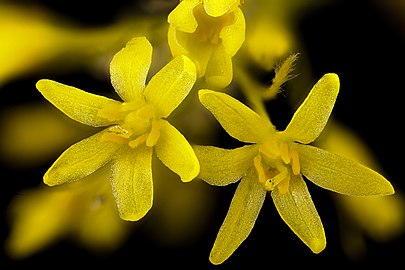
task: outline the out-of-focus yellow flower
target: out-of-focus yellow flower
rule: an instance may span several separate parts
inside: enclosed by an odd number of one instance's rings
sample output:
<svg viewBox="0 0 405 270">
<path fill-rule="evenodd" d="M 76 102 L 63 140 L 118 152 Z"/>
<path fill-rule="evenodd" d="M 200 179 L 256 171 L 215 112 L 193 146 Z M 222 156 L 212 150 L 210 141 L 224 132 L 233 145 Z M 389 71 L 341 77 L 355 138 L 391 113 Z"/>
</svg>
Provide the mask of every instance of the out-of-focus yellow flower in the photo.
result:
<svg viewBox="0 0 405 270">
<path fill-rule="evenodd" d="M 204 77 L 209 87 L 220 89 L 226 87 L 231 83 L 233 76 L 232 58 L 237 52 L 243 44 L 245 37 L 245 20 L 242 10 L 239 8 L 240 0 L 223 0 L 219 1 L 193 0 L 183 0 L 179 4 L 168 16 L 169 29 L 168 32 L 168 42 L 173 56 L 186 55 L 195 62 L 197 69 L 198 77 Z"/>
<path fill-rule="evenodd" d="M 94 130 L 90 127 L 82 125 L 76 122 L 72 122 L 69 118 L 64 115 L 54 114 L 52 105 L 46 106 L 39 102 L 37 103 L 19 105 L 3 111 L 3 115 L 1 115 L 0 125 L 2 126 L 2 131 L 0 134 L 0 157 L 4 162 L 13 166 L 22 167 L 40 165 L 47 161 L 51 155 L 58 151 L 64 145 L 66 145 L 76 140 L 85 134 L 91 134 Z"/>
<path fill-rule="evenodd" d="M 118 50 L 131 38 L 136 35 L 145 35 L 156 40 L 164 40 L 166 34 L 162 30 L 166 23 L 165 18 L 140 16 L 129 18 L 123 17 L 115 23 L 108 26 L 81 28 L 75 23 L 53 13 L 39 6 L 25 5 L 0 4 L 0 64 L 0 86 L 8 81 L 24 75 L 43 70 L 50 69 L 54 72 L 80 67 L 89 68 L 94 72 L 99 67 L 100 63 L 104 65 L 107 59 Z M 63 61 L 63 65 L 58 64 Z"/>
<path fill-rule="evenodd" d="M 51 188 L 46 186 L 42 186 L 38 188 L 20 192 L 11 202 L 9 208 L 11 230 L 6 243 L 6 250 L 10 257 L 21 259 L 40 251 L 62 239 L 75 239 L 95 252 L 110 252 L 119 247 L 125 240 L 132 228 L 130 224 L 119 218 L 108 180 L 108 165 L 81 181 Z"/>
<path fill-rule="evenodd" d="M 165 165 L 180 176 L 182 181 L 187 182 L 195 178 L 199 171 L 199 163 L 190 145 L 184 136 L 173 126 L 166 119 L 186 97 L 194 85 L 196 78 L 195 66 L 191 60 L 185 56 L 176 57 L 151 78 L 146 87 L 145 83 L 152 56 L 152 46 L 145 37 L 136 37 L 127 43 L 127 46 L 117 53 L 112 60 L 110 65 L 111 81 L 115 90 L 125 102 L 120 102 L 112 99 L 83 91 L 79 89 L 49 80 L 39 80 L 36 87 L 50 102 L 67 115 L 77 121 L 91 126 L 100 127 L 109 126 L 100 132 L 69 147 L 55 162 L 44 176 L 44 182 L 51 186 L 78 180 L 92 173 L 112 160 L 111 182 L 120 217 L 126 220 L 138 220 L 148 213 L 153 204 L 152 157 L 153 150 Z"/>
<path fill-rule="evenodd" d="M 298 0 L 294 1 L 272 0 L 256 0 L 254 1 L 246 1 L 243 9 L 247 23 L 250 27 L 246 27 L 246 39 L 238 56 L 243 56 L 243 61 L 250 61 L 267 71 L 271 71 L 276 65 L 278 60 L 287 56 L 295 51 L 303 51 L 302 43 L 297 34 L 298 30 L 299 21 L 303 15 L 330 2 L 331 1 Z"/>
<path fill-rule="evenodd" d="M 403 234 L 405 230 L 405 200 L 403 194 L 400 190 L 396 189 L 395 195 L 389 196 L 371 196 L 362 197 L 342 196 L 338 194 L 334 194 L 333 198 L 339 211 L 342 225 L 342 241 L 343 247 L 347 254 L 354 259 L 367 253 L 367 246 L 363 238 L 364 234 L 376 241 L 381 242 L 386 242 L 395 238 Z M 377 171 L 381 171 L 380 166 L 374 158 L 374 155 L 367 145 L 361 140 L 357 134 L 333 118 L 326 127 L 323 133 L 316 142 L 318 146 L 340 155 L 345 156 L 362 163 Z"/>
<path fill-rule="evenodd" d="M 315 253 L 321 252 L 327 245 L 323 226 L 305 182 L 303 176 L 322 188 L 346 195 L 360 196 L 373 195 L 387 195 L 395 193 L 392 185 L 380 174 L 354 161 L 310 145 L 319 135 L 325 126 L 334 106 L 339 90 L 339 79 L 336 74 L 330 73 L 324 75 L 314 86 L 307 97 L 295 113 L 291 121 L 284 131 L 276 131 L 271 122 L 266 118 L 262 117 L 240 102 L 227 94 L 210 90 L 199 90 L 199 96 L 201 102 L 214 116 L 229 135 L 249 145 L 230 150 L 211 146 L 194 146 L 195 152 L 200 161 L 201 169 L 198 177 L 212 185 L 223 186 L 240 181 L 224 221 L 219 231 L 210 255 L 210 261 L 214 264 L 221 264 L 230 256 L 250 234 L 264 201 L 266 193 L 269 192 L 278 211 L 283 220 L 302 241 Z"/>
</svg>

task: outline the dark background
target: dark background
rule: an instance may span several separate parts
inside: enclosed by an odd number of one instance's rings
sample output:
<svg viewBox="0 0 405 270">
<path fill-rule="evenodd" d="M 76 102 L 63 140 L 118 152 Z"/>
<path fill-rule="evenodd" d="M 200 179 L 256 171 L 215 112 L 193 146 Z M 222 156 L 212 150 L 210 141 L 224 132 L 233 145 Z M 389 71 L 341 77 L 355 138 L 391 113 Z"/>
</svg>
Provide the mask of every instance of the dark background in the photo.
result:
<svg viewBox="0 0 405 270">
<path fill-rule="evenodd" d="M 297 20 L 299 24 L 297 33 L 304 42 L 306 56 L 309 60 L 315 79 L 328 72 L 338 73 L 341 81 L 341 90 L 334 111 L 334 116 L 359 134 L 374 152 L 388 179 L 400 190 L 405 190 L 402 177 L 403 147 L 402 131 L 403 119 L 403 87 L 405 51 L 405 25 L 400 16 L 405 10 L 385 8 L 380 1 L 334 1 L 320 9 L 304 12 Z M 169 247 L 160 245 L 136 230 L 122 247 L 114 253 L 102 256 L 96 255 L 79 246 L 67 241 L 63 241 L 24 260 L 12 260 L 1 254 L 0 269 L 25 269 L 33 267 L 57 268 L 62 267 L 91 267 L 95 269 L 105 266 L 138 269 L 157 267 L 184 269 L 269 269 L 287 266 L 371 266 L 377 263 L 399 265 L 403 264 L 404 239 L 400 237 L 387 243 L 381 244 L 367 238 L 368 254 L 365 258 L 354 260 L 347 257 L 340 246 L 340 234 L 335 206 L 326 191 L 308 184 L 316 206 L 324 224 L 328 243 L 326 249 L 317 255 L 311 253 L 282 221 L 269 198 L 265 202 L 254 228 L 249 237 L 227 261 L 219 266 L 213 266 L 207 259 L 217 232 L 224 218 L 236 186 L 215 189 L 220 199 L 211 224 L 197 241 L 184 246 Z M 14 1 L 22 4 L 37 3 L 78 22 L 85 26 L 105 25 L 113 21 L 121 11 L 139 11 L 139 5 L 134 1 L 98 1 L 96 5 L 74 3 L 70 1 Z M 1 110 L 41 98 L 35 90 L 34 86 L 40 75 L 32 75 L 11 81 L 2 87 Z M 30 176 L 29 179 L 41 179 L 44 167 L 37 170 L 17 171 L 2 164 L 1 211 L 5 213 L 7 206 L 13 195 L 23 188 L 36 186 L 37 182 L 20 183 L 16 179 L 24 179 L 23 175 Z M 7 237 L 9 228 L 4 214 L 1 225 L 1 242 Z M 92 85 L 109 83 L 109 80 L 98 82 L 90 78 Z M 83 80 L 87 78 L 86 74 L 71 74 Z M 14 89 L 22 89 L 23 93 L 16 95 Z M 282 124 L 284 119 L 275 119 Z"/>
</svg>

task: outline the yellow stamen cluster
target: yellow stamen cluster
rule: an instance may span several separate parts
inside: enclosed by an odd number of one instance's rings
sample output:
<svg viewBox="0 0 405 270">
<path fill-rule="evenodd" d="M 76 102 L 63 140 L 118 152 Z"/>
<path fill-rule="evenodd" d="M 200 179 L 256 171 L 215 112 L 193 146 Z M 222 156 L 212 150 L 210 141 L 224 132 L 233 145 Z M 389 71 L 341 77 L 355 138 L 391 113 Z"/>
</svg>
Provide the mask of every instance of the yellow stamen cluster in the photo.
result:
<svg viewBox="0 0 405 270">
<path fill-rule="evenodd" d="M 160 128 L 159 119 L 154 118 L 154 109 L 152 105 L 146 103 L 142 106 L 139 107 L 139 103 L 129 103 L 123 102 L 121 106 L 117 107 L 113 114 L 119 116 L 120 124 L 110 127 L 100 140 L 104 141 L 113 142 L 119 144 L 128 144 L 131 148 L 135 148 L 144 143 L 149 147 L 153 147 L 157 142 L 160 136 Z M 101 117 L 108 112 L 110 114 L 113 108 L 109 107 L 100 110 L 98 114 Z"/>
<path fill-rule="evenodd" d="M 285 141 L 279 141 L 275 138 L 271 138 L 271 139 L 262 144 L 259 148 L 259 154 L 254 159 L 254 166 L 257 172 L 259 180 L 266 190 L 271 191 L 277 186 L 282 194 L 286 193 L 288 190 L 289 182 L 292 174 L 296 175 L 300 174 L 300 167 L 298 154 L 293 143 L 283 142 Z"/>
</svg>

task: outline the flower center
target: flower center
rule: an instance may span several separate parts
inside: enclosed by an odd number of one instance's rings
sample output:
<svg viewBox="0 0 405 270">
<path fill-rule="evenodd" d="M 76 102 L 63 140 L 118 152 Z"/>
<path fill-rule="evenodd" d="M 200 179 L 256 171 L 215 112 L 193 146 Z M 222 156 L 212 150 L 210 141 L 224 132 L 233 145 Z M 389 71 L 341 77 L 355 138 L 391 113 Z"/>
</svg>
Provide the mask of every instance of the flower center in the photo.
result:
<svg viewBox="0 0 405 270">
<path fill-rule="evenodd" d="M 271 191 L 277 186 L 281 194 L 288 192 L 289 183 L 291 176 L 300 174 L 300 166 L 298 153 L 292 142 L 279 141 L 275 138 L 273 138 L 259 146 L 259 154 L 254 159 L 254 166 L 257 172 L 259 180 L 266 190 Z"/>
<path fill-rule="evenodd" d="M 135 148 L 144 143 L 149 147 L 153 147 L 157 142 L 160 136 L 160 119 L 156 119 L 154 115 L 154 107 L 150 104 L 143 104 L 139 107 L 139 103 L 124 103 L 114 109 L 106 108 L 100 110 L 99 116 L 104 117 L 103 115 L 109 115 L 109 120 L 113 116 L 121 122 L 120 124 L 112 126 L 108 129 L 106 133 L 102 136 L 101 140 L 121 144 L 128 144 L 131 148 Z"/>
<path fill-rule="evenodd" d="M 214 45 L 218 45 L 221 41 L 220 34 L 222 30 L 225 26 L 231 25 L 234 21 L 234 14 L 232 13 L 225 14 L 218 17 L 214 17 L 210 16 L 206 13 L 202 4 L 200 4 L 194 8 L 193 12 L 198 24 L 198 26 L 196 30 L 193 34 L 199 42 L 204 43 L 208 43 Z"/>
</svg>

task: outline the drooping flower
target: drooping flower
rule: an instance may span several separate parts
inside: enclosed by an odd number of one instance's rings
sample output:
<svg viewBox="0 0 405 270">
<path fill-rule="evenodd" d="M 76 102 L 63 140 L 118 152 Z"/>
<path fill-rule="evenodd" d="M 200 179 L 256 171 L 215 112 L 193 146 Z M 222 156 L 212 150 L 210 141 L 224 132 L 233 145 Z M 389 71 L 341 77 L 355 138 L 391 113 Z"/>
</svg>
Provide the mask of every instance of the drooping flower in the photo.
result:
<svg viewBox="0 0 405 270">
<path fill-rule="evenodd" d="M 245 37 L 245 21 L 243 13 L 239 7 L 241 0 L 223 0 L 219 1 L 195 0 L 183 0 L 178 5 L 168 16 L 169 29 L 168 32 L 168 42 L 173 56 L 185 54 L 196 63 L 198 77 L 205 76 L 205 80 L 210 87 L 222 89 L 231 83 L 233 77 L 232 58 L 237 52 L 243 44 Z"/>
<path fill-rule="evenodd" d="M 368 253 L 367 238 L 380 243 L 386 243 L 390 241 L 394 241 L 403 235 L 405 231 L 405 202 L 402 190 L 395 188 L 395 194 L 391 196 L 343 196 L 339 194 L 333 194 L 332 198 L 336 206 L 340 223 L 342 247 L 348 257 L 354 259 L 358 259 Z M 315 142 L 317 146 L 337 154 L 348 157 L 352 159 L 360 162 L 377 171 L 382 171 L 381 165 L 377 161 L 372 150 L 368 146 L 355 131 L 341 123 L 336 119 L 330 119 L 327 125 L 322 133 Z"/>
<path fill-rule="evenodd" d="M 194 85 L 196 78 L 195 64 L 186 56 L 177 56 L 152 77 L 145 87 L 145 83 L 152 56 L 152 46 L 145 37 L 135 37 L 120 51 L 113 58 L 110 65 L 111 81 L 115 90 L 124 102 L 86 92 L 77 88 L 46 79 L 37 81 L 37 88 L 48 101 L 74 120 L 90 126 L 106 128 L 66 149 L 44 175 L 44 182 L 51 186 L 79 180 L 112 161 L 111 184 L 121 219 L 134 221 L 144 217 L 153 204 L 152 155 L 153 151 L 165 165 L 180 176 L 183 182 L 191 181 L 199 173 L 199 163 L 190 145 L 184 136 L 166 119 L 186 97 Z"/>
<path fill-rule="evenodd" d="M 382 175 L 363 165 L 354 161 L 310 145 L 320 134 L 325 126 L 334 106 L 340 87 L 339 79 L 336 74 L 330 73 L 324 75 L 314 86 L 308 96 L 297 110 L 284 131 L 277 131 L 268 118 L 262 117 L 236 99 L 226 94 L 210 90 L 199 90 L 199 97 L 202 104 L 211 112 L 228 134 L 247 145 L 233 149 L 226 149 L 210 146 L 195 146 L 194 150 L 200 161 L 201 170 L 198 177 L 212 185 L 222 186 L 234 183 L 240 180 L 226 217 L 220 229 L 210 254 L 210 261 L 214 264 L 220 264 L 230 257 L 251 232 L 263 204 L 267 191 L 271 196 L 276 208 L 281 217 L 290 228 L 314 253 L 320 253 L 326 246 L 326 239 L 323 226 L 305 182 L 303 176 L 322 188 L 346 195 L 357 196 L 394 194 L 394 188 Z"/>
<path fill-rule="evenodd" d="M 108 180 L 109 168 L 106 166 L 80 181 L 59 186 L 53 188 L 43 185 L 37 188 L 23 191 L 11 201 L 8 210 L 10 225 L 10 233 L 5 242 L 6 253 L 14 259 L 24 259 L 49 247 L 56 242 L 69 239 L 75 240 L 93 252 L 110 252 L 116 250 L 124 241 L 133 228 L 132 223 L 128 223 L 119 218 Z"/>
<path fill-rule="evenodd" d="M 122 15 L 118 17 L 118 21 L 110 25 L 93 27 L 80 27 L 73 21 L 38 5 L 34 7 L 2 1 L 0 5 L 0 50 L 0 86 L 13 79 L 17 79 L 22 76 L 50 68 L 54 71 L 63 72 L 74 69 L 90 68 L 93 73 L 101 61 L 103 64 L 105 59 L 121 48 L 122 43 L 137 35 L 146 35 L 155 42 L 161 42 L 166 41 L 163 31 L 166 25 L 165 18 L 146 16 L 141 15 L 126 17 Z M 28 39 L 30 46 L 26 46 Z"/>
</svg>

